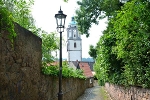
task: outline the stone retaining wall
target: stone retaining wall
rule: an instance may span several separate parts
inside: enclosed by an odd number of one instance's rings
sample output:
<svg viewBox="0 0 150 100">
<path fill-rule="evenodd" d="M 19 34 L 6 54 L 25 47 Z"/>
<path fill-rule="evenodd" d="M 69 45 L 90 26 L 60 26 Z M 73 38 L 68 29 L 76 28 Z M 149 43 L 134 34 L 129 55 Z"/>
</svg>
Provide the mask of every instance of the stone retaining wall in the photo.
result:
<svg viewBox="0 0 150 100">
<path fill-rule="evenodd" d="M 17 36 L 14 40 L 13 44 L 11 43 L 9 38 L 8 37 L 9 33 L 6 31 L 1 31 L 0 34 L 0 100 L 57 100 L 58 86 L 58 79 L 59 78 L 55 77 L 46 76 L 41 73 L 41 64 L 42 52 L 41 47 L 42 41 L 40 38 L 33 34 L 29 31 L 23 28 L 19 25 L 15 23 L 15 31 L 17 32 Z M 70 78 L 63 78 L 62 81 L 63 91 L 64 95 L 63 96 L 64 100 L 76 100 L 77 97 L 81 95 L 88 86 L 89 82 L 88 78 L 85 82 L 85 80 Z"/>
<path fill-rule="evenodd" d="M 126 88 L 122 86 L 113 85 L 113 84 L 106 83 L 105 86 L 105 88 L 110 95 L 113 100 L 150 100 L 150 89 L 145 89 L 138 87 L 128 87 Z"/>
</svg>

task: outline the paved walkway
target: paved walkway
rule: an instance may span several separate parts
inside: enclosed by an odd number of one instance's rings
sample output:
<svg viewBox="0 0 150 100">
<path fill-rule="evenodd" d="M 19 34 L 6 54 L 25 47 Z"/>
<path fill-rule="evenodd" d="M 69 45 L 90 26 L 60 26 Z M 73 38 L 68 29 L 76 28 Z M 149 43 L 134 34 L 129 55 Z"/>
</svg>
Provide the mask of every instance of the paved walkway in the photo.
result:
<svg viewBox="0 0 150 100">
<path fill-rule="evenodd" d="M 104 91 L 101 86 L 95 85 L 97 86 L 95 86 L 91 88 L 86 89 L 85 93 L 76 100 L 112 100 L 110 99 L 109 98 L 108 94 L 104 93 Z M 104 96 L 106 96 L 107 94 L 107 97 Z"/>
</svg>

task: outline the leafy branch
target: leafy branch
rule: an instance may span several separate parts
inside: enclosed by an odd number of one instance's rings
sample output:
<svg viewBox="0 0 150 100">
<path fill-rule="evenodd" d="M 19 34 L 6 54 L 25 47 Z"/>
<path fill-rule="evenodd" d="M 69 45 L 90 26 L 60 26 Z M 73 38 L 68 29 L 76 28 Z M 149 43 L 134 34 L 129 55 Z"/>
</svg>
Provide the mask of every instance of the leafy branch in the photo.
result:
<svg viewBox="0 0 150 100">
<path fill-rule="evenodd" d="M 72 77 L 75 78 L 86 79 L 84 75 L 83 76 L 83 71 L 79 69 L 75 70 L 67 65 L 68 64 L 63 63 L 62 74 L 63 77 L 68 78 Z M 56 65 L 49 65 L 45 64 L 42 68 L 42 73 L 46 75 L 55 76 L 59 76 L 59 67 Z"/>
</svg>

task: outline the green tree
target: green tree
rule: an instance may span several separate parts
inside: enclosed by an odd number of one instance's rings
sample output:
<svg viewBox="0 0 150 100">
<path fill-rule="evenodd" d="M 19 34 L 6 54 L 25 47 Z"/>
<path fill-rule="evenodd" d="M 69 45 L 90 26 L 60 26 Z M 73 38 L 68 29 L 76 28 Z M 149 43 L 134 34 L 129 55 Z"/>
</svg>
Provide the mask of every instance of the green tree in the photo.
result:
<svg viewBox="0 0 150 100">
<path fill-rule="evenodd" d="M 12 34 L 9 34 L 9 37 L 10 39 L 12 43 L 15 36 L 16 38 L 16 32 L 15 34 L 14 27 L 13 18 L 11 12 L 10 12 L 4 7 L 0 7 L 0 17 L 1 21 L 0 22 L 0 33 L 5 30 L 6 30 L 10 33 Z M 0 35 L 1 37 L 1 33 Z"/>
<path fill-rule="evenodd" d="M 121 10 L 117 12 L 117 16 L 115 16 L 111 18 L 107 28 L 103 33 L 103 35 L 100 39 L 98 43 L 96 63 L 94 67 L 95 70 L 97 74 L 99 81 L 103 84 L 106 82 L 110 82 L 112 83 L 126 85 L 130 85 L 146 87 L 150 87 L 149 83 L 150 81 L 149 76 L 150 78 L 149 70 L 150 72 L 149 64 L 150 66 L 150 60 L 149 62 L 150 57 L 149 48 L 150 39 L 150 35 L 148 34 L 150 31 L 150 16 L 149 18 L 150 12 L 149 14 L 150 6 L 150 2 L 141 0 L 133 0 L 129 2 L 128 2 L 123 6 Z"/>
<path fill-rule="evenodd" d="M 143 0 L 132 0 L 132 1 L 125 4 L 121 11 L 119 11 L 116 17 L 113 21 L 115 33 L 116 33 L 116 37 L 117 41 L 116 42 L 116 46 L 114 47 L 114 51 L 117 55 L 117 58 L 122 59 L 122 60 L 125 65 L 124 64 L 124 69 L 125 69 L 123 74 L 125 78 L 125 83 L 129 85 L 133 85 L 146 87 L 150 87 L 149 83 L 150 81 L 149 77 L 150 75 L 148 71 L 150 70 L 149 66 L 150 64 L 150 60 L 149 62 L 150 57 L 150 53 L 149 49 L 150 45 L 149 46 L 150 40 L 150 34 L 148 34 L 150 31 L 150 12 L 149 14 L 150 6 L 150 2 Z"/>
<path fill-rule="evenodd" d="M 90 45 L 90 49 L 89 52 L 88 52 L 91 57 L 93 57 L 93 59 L 96 59 L 97 55 L 96 51 L 97 52 L 96 46 L 95 48 L 93 45 Z"/>
<path fill-rule="evenodd" d="M 17 35 L 16 34 L 14 30 L 14 22 L 16 22 L 27 29 L 32 31 L 35 30 L 36 30 L 36 28 L 34 24 L 34 20 L 31 15 L 31 10 L 30 10 L 32 3 L 33 5 L 33 0 L 29 0 L 28 2 L 25 0 L 1 0 L 0 3 L 0 17 L 1 19 L 0 23 L 1 27 L 0 31 L 5 30 L 9 31 L 10 34 L 9 35 L 10 40 L 13 42 L 13 38 Z M 37 31 L 36 34 L 38 34 Z"/>
<path fill-rule="evenodd" d="M 23 27 L 31 31 L 35 34 L 42 38 L 42 49 L 43 61 L 47 62 L 53 60 L 54 60 L 54 56 L 50 53 L 58 49 L 58 39 L 55 33 L 53 32 L 50 34 L 49 34 L 41 29 L 42 28 L 37 28 L 35 25 L 34 20 L 31 14 L 31 6 L 33 5 L 34 1 L 32 0 L 1 0 L 0 3 L 0 19 L 1 17 L 0 26 L 1 24 L 0 30 L 7 30 L 11 33 L 9 37 L 10 37 L 13 42 L 13 39 L 16 35 L 14 29 L 14 22 L 16 22 Z"/>
<path fill-rule="evenodd" d="M 49 35 L 47 32 L 43 32 L 41 35 L 42 41 L 42 58 L 44 63 L 48 63 L 54 61 L 55 59 L 55 58 L 52 54 L 52 52 L 58 49 L 59 49 L 59 48 L 58 44 L 59 40 L 55 32 L 51 32 Z"/>
<path fill-rule="evenodd" d="M 11 11 L 11 13 L 13 17 L 13 21 L 18 23 L 19 24 L 23 27 L 27 29 L 32 31 L 33 29 L 34 27 L 35 29 L 34 20 L 31 14 L 31 6 L 33 5 L 34 1 L 32 0 L 27 0 L 29 1 L 25 0 L 18 0 L 20 1 L 16 0 L 2 0 L 0 4 L 1 4 L 0 6 L 3 7 L 5 7 L 10 13 Z"/>
<path fill-rule="evenodd" d="M 97 78 L 98 78 L 100 83 L 102 84 L 100 85 L 104 85 L 105 82 L 109 82 L 117 84 L 121 83 L 120 81 L 122 80 L 121 73 L 122 75 L 123 68 L 122 68 L 123 66 L 122 61 L 121 59 L 117 59 L 117 55 L 114 53 L 113 52 L 113 48 L 116 44 L 115 45 L 116 40 L 115 33 L 113 29 L 113 24 L 110 22 L 109 21 L 107 29 L 103 32 L 103 34 L 100 38 L 99 42 L 97 44 L 97 57 L 95 62 L 96 62 L 94 66 L 94 70 L 96 71 Z"/>
<path fill-rule="evenodd" d="M 81 33 L 82 34 L 86 34 L 87 38 L 88 37 L 90 33 L 87 31 L 91 28 L 92 24 L 92 23 L 97 24 L 99 20 L 104 18 L 107 17 L 108 17 L 108 19 L 115 15 L 116 15 L 116 11 L 121 9 L 121 6 L 124 4 L 122 3 L 118 0 L 81 0 L 83 1 L 78 1 L 77 3 L 80 7 L 80 8 L 76 10 L 76 14 L 75 18 L 77 22 L 78 28 Z"/>
<path fill-rule="evenodd" d="M 68 2 L 68 0 L 63 0 L 64 2 Z"/>
</svg>

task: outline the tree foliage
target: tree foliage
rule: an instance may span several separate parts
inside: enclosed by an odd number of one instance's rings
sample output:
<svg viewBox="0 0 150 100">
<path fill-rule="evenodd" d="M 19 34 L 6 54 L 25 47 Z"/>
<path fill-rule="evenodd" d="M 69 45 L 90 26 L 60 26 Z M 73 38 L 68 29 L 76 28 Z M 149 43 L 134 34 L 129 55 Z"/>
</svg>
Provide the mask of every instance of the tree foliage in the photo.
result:
<svg viewBox="0 0 150 100">
<path fill-rule="evenodd" d="M 64 2 L 68 2 L 68 0 L 63 0 Z"/>
<path fill-rule="evenodd" d="M 124 5 L 118 0 L 80 0 L 82 1 L 78 1 L 77 3 L 80 7 L 80 8 L 76 10 L 76 15 L 75 17 L 77 22 L 78 28 L 81 33 L 82 34 L 86 34 L 87 37 L 91 34 L 88 32 L 92 25 L 92 23 L 97 24 L 99 20 L 104 18 L 106 17 L 110 18 L 115 15 L 117 10 L 120 10 L 122 5 Z"/>
<path fill-rule="evenodd" d="M 0 7 L 1 5 L 1 7 L 5 7 L 10 13 L 11 11 L 12 18 L 13 16 L 13 21 L 18 23 L 19 24 L 23 27 L 29 30 L 32 30 L 34 27 L 35 29 L 34 20 L 31 14 L 31 6 L 33 5 L 34 1 L 32 0 L 26 1 L 28 0 L 2 0 L 1 3 Z"/>
<path fill-rule="evenodd" d="M 150 64 L 150 60 L 149 62 L 150 56 L 149 46 L 150 40 L 150 33 L 149 35 L 150 29 L 150 14 L 149 12 L 150 8 L 150 4 L 148 1 L 138 0 L 133 0 L 125 5 L 123 9 L 118 14 L 114 21 L 112 23 L 114 24 L 114 28 L 116 33 L 116 37 L 117 39 L 115 48 L 114 46 L 114 51 L 117 55 L 117 58 L 122 59 L 123 59 L 124 67 L 123 77 L 125 77 L 125 84 L 141 86 L 146 87 L 150 87 L 150 85 L 148 84 L 150 81 L 149 77 L 150 75 L 148 71 L 150 70 L 149 66 Z"/>
<path fill-rule="evenodd" d="M 41 34 L 42 42 L 42 59 L 44 63 L 48 63 L 54 61 L 55 59 L 53 55 L 52 56 L 52 52 L 58 49 L 59 49 L 59 48 L 58 44 L 59 40 L 56 34 L 57 33 L 52 32 L 49 34 L 46 32 Z"/>
<path fill-rule="evenodd" d="M 68 78 L 72 77 L 75 78 L 86 79 L 86 78 L 83 73 L 83 72 L 84 71 L 79 69 L 75 70 L 71 67 L 68 67 L 68 66 L 67 62 L 63 62 L 63 63 L 62 67 L 63 65 L 62 72 L 62 77 Z M 56 65 L 46 65 L 42 67 L 42 73 L 46 75 L 57 76 L 59 76 L 59 67 Z"/>
<path fill-rule="evenodd" d="M 34 20 L 31 14 L 31 10 L 30 9 L 32 4 L 34 3 L 33 0 L 29 0 L 27 3 L 27 0 L 1 0 L 0 3 L 0 16 L 1 20 L 0 24 L 1 26 L 1 30 L 5 30 L 10 31 L 8 32 L 12 34 L 9 34 L 9 35 L 10 40 L 13 42 L 13 38 L 16 37 L 16 34 L 14 30 L 14 22 L 16 22 L 22 26 L 23 27 L 24 27 L 29 30 L 32 31 L 36 30 L 36 28 L 34 24 Z M 37 35 L 37 32 L 36 33 Z"/>
<path fill-rule="evenodd" d="M 11 12 L 9 11 L 4 7 L 0 7 L 0 20 L 1 18 L 0 25 L 0 37 L 1 35 L 2 30 L 6 30 L 10 33 L 12 34 L 9 34 L 9 37 L 12 43 L 13 43 L 13 40 L 16 36 L 16 32 L 15 34 L 14 27 L 13 18 Z"/>
<path fill-rule="evenodd" d="M 109 22 L 107 29 L 103 32 L 103 37 L 102 35 L 98 43 L 97 44 L 97 54 L 96 61 L 94 67 L 95 72 L 96 70 L 96 75 L 99 75 L 97 76 L 101 85 L 104 85 L 105 82 L 116 83 L 114 84 L 119 84 L 122 77 L 118 76 L 121 75 L 123 68 L 122 69 L 123 63 L 122 65 L 121 59 L 117 59 L 117 55 L 113 53 L 113 46 L 115 46 L 116 39 L 113 28 L 113 25 Z"/>
<path fill-rule="evenodd" d="M 35 34 L 42 38 L 42 49 L 43 61 L 47 62 L 53 60 L 54 60 L 54 56 L 52 56 L 51 52 L 57 50 L 58 48 L 58 38 L 54 32 L 53 32 L 50 34 L 49 34 L 41 29 L 42 28 L 37 28 L 35 25 L 34 20 L 31 14 L 31 7 L 34 3 L 34 1 L 32 0 L 1 0 L 0 3 L 0 20 L 1 18 L 0 25 L 0 32 L 1 30 L 5 30 L 9 31 L 10 35 L 9 37 L 13 43 L 13 40 L 16 36 L 16 34 L 14 30 L 14 22 L 18 23 L 18 24 L 27 29 L 31 31 Z"/>
<path fill-rule="evenodd" d="M 88 52 L 91 57 L 93 57 L 93 59 L 96 59 L 97 55 L 96 51 L 97 53 L 96 45 L 95 47 L 92 45 L 90 45 L 90 49 L 89 52 Z"/>
<path fill-rule="evenodd" d="M 104 83 L 107 82 L 129 86 L 130 85 L 146 87 L 150 88 L 150 84 L 149 86 L 150 80 L 150 73 L 149 75 L 150 67 L 150 53 L 149 49 L 150 45 L 150 16 L 149 18 L 150 14 L 149 12 L 150 8 L 150 2 L 143 0 L 131 0 L 124 5 L 120 11 L 117 11 L 117 15 L 110 19 L 110 21 L 107 28 L 103 33 L 103 35 L 100 39 L 98 43 L 98 48 L 96 62 L 94 68 L 96 70 L 97 74 L 96 74 L 100 82 Z"/>
</svg>

